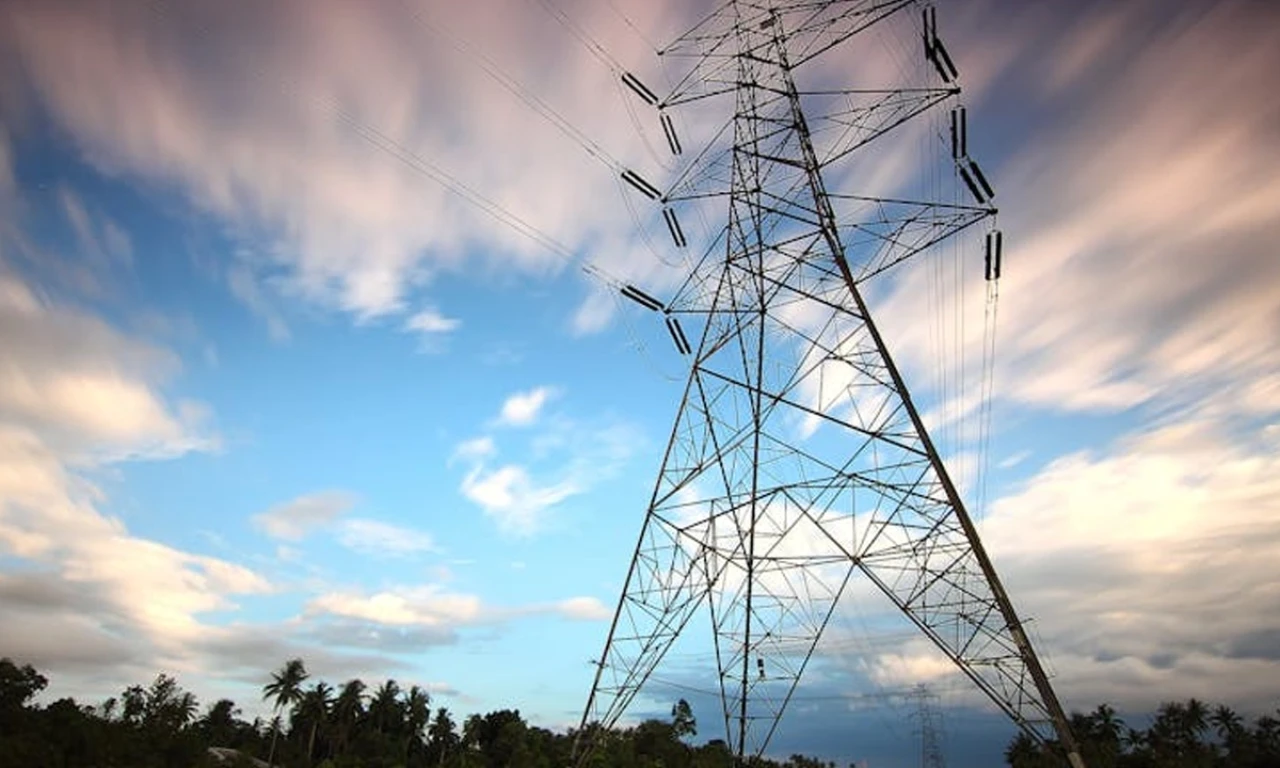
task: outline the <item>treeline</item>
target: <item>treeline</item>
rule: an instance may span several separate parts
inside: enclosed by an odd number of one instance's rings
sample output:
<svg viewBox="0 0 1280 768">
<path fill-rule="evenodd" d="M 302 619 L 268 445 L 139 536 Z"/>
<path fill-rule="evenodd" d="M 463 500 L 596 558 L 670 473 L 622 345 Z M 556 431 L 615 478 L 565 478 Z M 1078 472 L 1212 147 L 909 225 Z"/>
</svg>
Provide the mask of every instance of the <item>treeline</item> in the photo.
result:
<svg viewBox="0 0 1280 768">
<path fill-rule="evenodd" d="M 1102 705 L 1089 714 L 1072 714 L 1071 725 L 1089 768 L 1280 768 L 1280 719 L 1267 715 L 1260 716 L 1251 724 L 1229 707 L 1221 705 L 1212 706 L 1193 698 L 1183 702 L 1169 702 L 1160 706 L 1150 726 L 1145 729 L 1128 727 L 1111 706 Z M 1043 747 L 1021 733 L 1007 747 L 1004 758 L 1012 768 L 1060 768 L 1063 764 L 1056 743 Z"/>
<path fill-rule="evenodd" d="M 415 684 L 405 689 L 392 679 L 371 688 L 357 678 L 335 687 L 324 681 L 311 681 L 302 660 L 289 660 L 263 688 L 264 699 L 272 705 L 272 717 L 246 720 L 233 700 L 221 699 L 202 710 L 195 696 L 182 688 L 174 678 L 161 673 L 148 687 L 136 685 L 96 705 L 87 705 L 66 697 L 41 708 L 33 700 L 48 684 L 47 678 L 31 667 L 0 658 L 0 765 L 18 768 L 235 768 L 270 765 L 286 768 L 557 768 L 569 765 L 575 733 L 560 734 L 527 724 L 518 711 L 506 710 L 470 715 L 459 725 L 446 707 L 432 708 L 429 693 Z M 718 739 L 696 747 L 685 742 L 696 734 L 696 720 L 683 699 L 673 706 L 670 720 L 649 720 L 631 728 L 596 734 L 600 745 L 591 762 L 600 768 L 731 768 L 734 760 L 725 743 Z M 796 755 L 785 762 L 757 761 L 758 768 L 832 768 L 836 765 Z"/>
</svg>

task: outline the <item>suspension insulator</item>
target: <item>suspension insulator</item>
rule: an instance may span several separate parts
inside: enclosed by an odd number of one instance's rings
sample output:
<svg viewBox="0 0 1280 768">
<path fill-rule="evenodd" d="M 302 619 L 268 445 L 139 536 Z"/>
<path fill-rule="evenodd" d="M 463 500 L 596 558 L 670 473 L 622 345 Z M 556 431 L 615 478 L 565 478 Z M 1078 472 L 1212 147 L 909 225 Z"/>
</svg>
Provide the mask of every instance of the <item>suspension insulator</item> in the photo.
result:
<svg viewBox="0 0 1280 768">
<path fill-rule="evenodd" d="M 976 201 L 980 204 L 985 203 L 986 199 L 966 167 L 963 165 L 959 165 L 959 172 L 962 179 L 972 194 Z"/>
<path fill-rule="evenodd" d="M 1002 250 L 1002 231 L 994 230 L 986 235 L 985 266 L 985 279 L 989 281 L 999 280 L 1001 272 Z"/>
<path fill-rule="evenodd" d="M 930 61 L 934 60 L 933 42 L 936 38 L 936 9 L 931 6 L 922 9 L 922 37 L 924 46 L 925 58 Z"/>
<path fill-rule="evenodd" d="M 648 104 L 656 106 L 658 103 L 658 97 L 631 73 L 625 72 L 621 77 L 623 83 L 625 84 L 643 100 Z"/>
<path fill-rule="evenodd" d="M 933 42 L 933 46 L 935 53 L 935 62 L 939 67 L 940 70 L 945 69 L 943 76 L 944 81 L 950 82 L 958 77 L 958 70 L 940 39 L 935 37 Z"/>
<path fill-rule="evenodd" d="M 682 147 L 675 130 L 674 124 L 670 116 L 665 112 L 660 112 L 660 121 L 671 152 L 675 155 L 682 155 Z"/>
<path fill-rule="evenodd" d="M 994 190 L 974 160 L 969 160 L 969 166 L 973 174 L 974 179 L 978 182 L 984 192 L 987 199 L 994 198 Z"/>
<path fill-rule="evenodd" d="M 643 194 L 653 200 L 658 200 L 661 196 L 660 191 L 633 171 L 629 170 L 624 170 L 621 175 L 624 180 Z"/>
<path fill-rule="evenodd" d="M 678 318 L 668 315 L 666 319 L 666 325 L 676 347 L 680 354 L 686 355 L 691 352 L 691 347 L 679 323 Z"/>
<path fill-rule="evenodd" d="M 634 301 L 651 310 L 658 311 L 664 309 L 663 304 L 657 299 L 635 287 L 630 285 L 624 285 L 621 291 L 622 295 Z"/>
<path fill-rule="evenodd" d="M 683 248 L 687 246 L 687 240 L 677 218 L 674 210 L 670 208 L 663 208 L 663 214 L 669 231 L 677 248 Z"/>
<path fill-rule="evenodd" d="M 960 106 L 951 111 L 950 135 L 953 158 L 959 160 L 967 156 L 967 116 L 965 107 Z"/>
</svg>

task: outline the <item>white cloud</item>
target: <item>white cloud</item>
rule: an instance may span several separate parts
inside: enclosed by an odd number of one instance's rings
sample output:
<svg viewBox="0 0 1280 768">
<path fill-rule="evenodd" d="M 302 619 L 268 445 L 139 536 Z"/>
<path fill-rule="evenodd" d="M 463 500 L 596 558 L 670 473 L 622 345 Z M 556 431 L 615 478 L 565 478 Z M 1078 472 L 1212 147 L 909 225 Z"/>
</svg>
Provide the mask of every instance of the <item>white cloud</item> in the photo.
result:
<svg viewBox="0 0 1280 768">
<path fill-rule="evenodd" d="M 550 510 L 571 497 L 585 493 L 616 472 L 642 441 L 634 428 L 619 421 L 591 427 L 564 417 L 550 420 L 527 438 L 527 459 L 525 463 L 508 463 L 495 467 L 487 461 L 498 452 L 493 438 L 488 435 L 464 441 L 455 448 L 449 463 L 461 458 L 470 465 L 459 486 L 463 496 L 477 505 L 507 534 L 530 536 L 546 527 Z M 536 423 L 546 402 L 558 393 L 550 387 L 539 387 L 527 392 L 516 393 L 505 400 L 497 424 L 527 426 Z"/>
<path fill-rule="evenodd" d="M 565 261 L 444 189 L 424 168 L 436 166 L 573 249 L 607 252 L 631 273 L 646 270 L 608 247 L 610 234 L 627 230 L 630 215 L 617 197 L 616 177 L 429 29 L 438 24 L 467 39 L 583 132 L 632 165 L 653 164 L 626 108 L 600 108 L 602 95 L 617 107 L 627 97 L 613 74 L 538 7 L 441 4 L 421 9 L 431 24 L 415 23 L 412 9 L 291 1 L 272 8 L 238 1 L 207 9 L 173 6 L 160 15 L 146 8 L 121 9 L 108 2 L 71 3 L 19 2 L 0 21 L 0 43 L 20 64 L 30 92 L 99 170 L 158 183 L 241 231 L 270 242 L 272 288 L 367 318 L 400 312 L 439 274 L 478 266 L 542 274 L 564 267 Z M 583 22 L 615 37 L 610 49 L 656 76 L 659 61 L 609 9 L 585 8 Z M 673 30 L 686 12 L 678 3 L 642 12 Z M 132 83 L 128 105 L 108 96 L 119 82 Z M 76 58 L 52 55 L 57 50 L 77 50 Z"/>
<path fill-rule="evenodd" d="M 554 388 L 543 386 L 524 392 L 515 393 L 507 398 L 503 403 L 498 420 L 499 424 L 509 426 L 529 426 L 537 420 L 542 409 L 547 402 L 558 393 Z"/>
<path fill-rule="evenodd" d="M 314 530 L 325 527 L 350 510 L 357 500 L 349 492 L 333 490 L 307 494 L 277 505 L 253 518 L 254 525 L 273 537 L 294 541 L 302 539 Z"/>
<path fill-rule="evenodd" d="M 434 308 L 427 308 L 411 316 L 405 323 L 405 329 L 427 335 L 441 334 L 448 333 L 460 327 L 461 321 L 455 318 L 446 317 Z"/>
<path fill-rule="evenodd" d="M 6 340 L 0 359 L 6 363 L 0 371 L 0 417 L 5 423 L 37 431 L 57 449 L 104 458 L 131 456 L 171 456 L 216 446 L 217 437 L 202 430 L 202 412 L 197 405 L 172 407 L 158 395 L 155 387 L 171 377 L 180 367 L 177 358 L 168 352 L 123 335 L 94 317 L 52 304 L 36 295 L 24 282 L 0 269 L 0 336 Z"/>
<path fill-rule="evenodd" d="M 467 473 L 460 488 L 466 497 L 481 507 L 487 515 L 493 517 L 504 532 L 520 535 L 530 535 L 540 528 L 544 511 L 580 492 L 582 488 L 570 480 L 543 486 L 535 483 L 524 467 L 517 465 L 506 465 L 493 470 L 478 466 Z"/>
<path fill-rule="evenodd" d="M 557 612 L 568 618 L 582 620 L 597 621 L 606 620 L 612 617 L 612 612 L 599 599 L 592 597 L 575 597 L 560 602 L 557 606 Z"/>
<path fill-rule="evenodd" d="M 490 457 L 496 452 L 496 447 L 492 438 L 488 436 L 483 436 L 465 441 L 457 445 L 452 455 L 451 460 L 459 459 L 474 462 Z"/>
<path fill-rule="evenodd" d="M 1260 643 L 1262 637 L 1280 638 L 1280 579 L 1274 566 L 1280 559 L 1280 447 L 1274 436 L 1226 434 L 1205 421 L 1172 424 L 1123 439 L 1104 452 L 1081 452 L 1055 459 L 1015 492 L 996 501 L 984 524 L 983 536 L 1021 613 L 1032 618 L 1059 673 L 1058 683 L 1076 703 L 1111 701 L 1143 708 L 1191 693 L 1203 698 L 1257 704 L 1273 695 L 1268 676 L 1258 679 L 1259 666 L 1275 662 L 1279 646 Z"/>
<path fill-rule="evenodd" d="M 499 623 L 527 617 L 554 616 L 577 621 L 598 621 L 608 619 L 612 614 L 598 599 L 591 597 L 573 597 L 561 601 L 511 607 L 488 605 L 477 595 L 449 592 L 434 584 L 414 586 L 400 586 L 370 594 L 357 590 L 333 592 L 320 595 L 308 602 L 306 612 L 309 616 L 328 615 L 361 620 L 392 627 L 456 628 Z"/>
<path fill-rule="evenodd" d="M 0 555 L 23 564 L 23 576 L 6 575 L 3 580 L 11 595 L 0 606 L 0 623 L 22 630 L 0 635 L 0 655 L 19 654 L 54 673 L 75 672 L 91 657 L 102 657 L 94 677 L 122 682 L 144 667 L 184 668 L 192 661 L 191 644 L 207 631 L 202 614 L 235 608 L 234 597 L 268 592 L 272 587 L 262 576 L 237 563 L 184 550 L 132 534 L 123 522 L 102 512 L 107 493 L 88 478 L 124 459 L 173 457 L 214 444 L 193 426 L 202 420 L 197 408 L 168 402 L 156 384 L 178 368 L 172 355 L 125 336 L 97 319 L 49 302 L 12 275 L 0 273 L 0 324 L 6 341 L 0 356 L 5 373 L 0 378 Z"/>
<path fill-rule="evenodd" d="M 434 552 L 438 549 L 432 536 L 426 532 L 369 519 L 357 518 L 342 522 L 338 529 L 337 536 L 340 543 L 349 548 L 363 554 L 376 557 L 397 557 Z"/>
<path fill-rule="evenodd" d="M 323 612 L 334 615 L 371 621 L 382 624 L 433 626 L 466 624 L 478 620 L 482 613 L 481 601 L 477 596 L 444 592 L 434 585 L 406 588 L 367 595 L 360 592 L 336 592 L 320 595 L 308 602 L 307 610 L 311 613 Z"/>
<path fill-rule="evenodd" d="M 1274 23 L 1275 11 L 1237 2 L 1169 18 L 1156 3 L 1137 3 L 1124 12 L 1100 10 L 1073 18 L 1066 28 L 1045 19 L 1008 53 L 1005 73 L 1018 85 L 1052 99 L 1041 107 L 1047 123 L 990 174 L 1003 201 L 1000 222 L 1006 236 L 999 306 L 998 393 L 1038 407 L 1060 410 L 1116 411 L 1140 405 L 1201 407 L 1208 398 L 1239 412 L 1263 413 L 1280 408 L 1277 392 L 1245 389 L 1280 372 L 1280 351 L 1272 323 L 1258 320 L 1280 315 L 1280 262 L 1273 255 L 1280 229 L 1280 145 L 1269 106 L 1251 96 L 1271 82 L 1280 54 L 1264 30 Z M 879 305 L 882 330 L 916 382 L 937 371 L 940 350 L 929 323 L 919 322 L 936 264 L 918 264 Z M 968 360 L 981 360 L 985 286 L 971 265 L 981 263 L 975 247 L 967 276 L 964 352 Z M 1116 36 L 1142 40 L 1143 55 L 1135 61 L 1104 42 Z M 970 109 L 971 146 L 983 125 L 980 109 Z M 1185 93 L 1204 94 L 1189 104 Z"/>
<path fill-rule="evenodd" d="M 1009 469 L 1018 466 L 1031 457 L 1032 453 L 1028 450 L 1023 450 L 1014 453 L 1000 460 L 997 464 L 998 468 L 1003 469 Z"/>
<path fill-rule="evenodd" d="M 273 538 L 297 542 L 318 531 L 328 532 L 343 546 L 358 553 L 373 557 L 402 557 L 439 551 L 434 539 L 428 532 L 369 518 L 343 518 L 358 501 L 355 495 L 345 491 L 331 490 L 302 495 L 254 516 L 252 520 L 255 526 Z M 294 548 L 278 547 L 278 555 L 282 560 L 297 561 L 301 554 Z"/>
</svg>

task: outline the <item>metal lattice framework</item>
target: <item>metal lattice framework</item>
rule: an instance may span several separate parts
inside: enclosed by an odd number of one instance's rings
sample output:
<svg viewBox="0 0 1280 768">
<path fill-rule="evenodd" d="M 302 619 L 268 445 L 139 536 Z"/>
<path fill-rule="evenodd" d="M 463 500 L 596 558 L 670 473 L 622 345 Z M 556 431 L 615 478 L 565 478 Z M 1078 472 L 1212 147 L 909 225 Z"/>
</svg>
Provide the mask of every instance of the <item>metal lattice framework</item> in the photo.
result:
<svg viewBox="0 0 1280 768">
<path fill-rule="evenodd" d="M 955 68 L 936 32 L 932 9 L 904 0 L 749 2 L 728 2 L 662 52 L 692 65 L 668 97 L 660 101 L 634 79 L 627 85 L 662 110 L 718 96 L 732 97 L 735 109 L 718 148 L 712 140 L 663 195 L 634 173 L 623 178 L 662 206 L 677 247 L 686 240 L 673 213 L 678 205 L 728 199 L 727 224 L 674 298 L 664 303 L 630 287 L 623 291 L 650 309 L 663 311 L 678 348 L 693 362 L 676 420 L 583 719 L 579 760 L 592 750 L 593 725 L 614 726 L 694 615 L 709 612 L 727 741 L 739 760 L 764 753 L 828 622 L 852 579 L 868 579 L 1014 721 L 1040 742 L 1056 738 L 1077 768 L 1083 765 L 1061 708 L 863 297 L 864 281 L 995 214 L 990 186 L 965 149 L 963 108 L 950 104 L 958 94 Z M 828 192 L 825 178 L 889 133 L 937 109 L 951 109 L 951 177 L 970 193 L 963 202 L 887 198 Z M 805 68 L 881 22 L 920 8 L 925 57 L 937 83 L 884 89 L 803 89 L 796 83 Z M 701 340 L 691 345 L 679 320 L 701 325 Z M 680 148 L 663 117 L 673 151 Z"/>
</svg>

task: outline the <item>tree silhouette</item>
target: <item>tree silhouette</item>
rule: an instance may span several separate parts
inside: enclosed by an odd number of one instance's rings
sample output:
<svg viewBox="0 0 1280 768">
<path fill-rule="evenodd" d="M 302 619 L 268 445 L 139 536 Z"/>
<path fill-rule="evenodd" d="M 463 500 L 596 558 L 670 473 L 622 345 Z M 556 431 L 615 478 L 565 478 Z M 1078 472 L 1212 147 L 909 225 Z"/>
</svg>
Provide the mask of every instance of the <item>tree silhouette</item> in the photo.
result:
<svg viewBox="0 0 1280 768">
<path fill-rule="evenodd" d="M 349 747 L 352 734 L 365 714 L 364 699 L 365 684 L 360 679 L 353 679 L 346 682 L 342 687 L 333 705 L 332 717 L 336 738 L 335 748 L 339 754 L 343 754 Z"/>
<path fill-rule="evenodd" d="M 328 724 L 332 687 L 322 681 L 303 693 L 297 704 L 293 718 L 293 724 L 296 728 L 300 722 L 310 730 L 307 741 L 307 759 L 308 765 L 312 764 L 317 733 Z"/>
<path fill-rule="evenodd" d="M 147 687 L 135 685 L 95 706 L 64 698 L 42 707 L 36 696 L 49 682 L 35 669 L 0 658 L 0 766 L 134 768 L 252 768 L 251 755 L 266 754 L 283 768 L 553 768 L 568 765 L 577 732 L 558 733 L 528 724 L 514 708 L 466 716 L 461 735 L 449 710 L 440 706 L 431 717 L 430 698 L 422 685 L 384 681 L 366 705 L 365 682 L 348 680 L 337 692 L 323 680 L 303 690 L 306 671 L 300 659 L 286 664 L 263 690 L 275 705 L 274 723 L 244 722 L 233 700 L 220 698 L 195 720 L 196 699 L 171 676 L 160 673 Z M 1248 719 L 1227 706 L 1193 699 L 1164 703 L 1149 717 L 1136 712 L 1131 720 L 1149 727 L 1129 727 L 1111 705 L 1102 704 L 1090 713 L 1071 716 L 1090 768 L 1277 768 L 1280 764 L 1280 711 Z M 722 739 L 691 745 L 695 725 L 689 703 L 676 701 L 669 720 L 649 719 L 627 729 L 602 729 L 597 723 L 585 726 L 598 748 L 586 764 L 592 768 L 734 768 L 734 755 Z M 1056 744 L 1042 745 L 1020 734 L 1005 748 L 1004 759 L 1015 768 L 1059 768 L 1064 763 Z M 749 768 L 834 768 L 834 764 L 797 754 L 784 761 L 753 759 Z M 280 724 L 286 706 L 292 719 L 287 729 Z"/>
<path fill-rule="evenodd" d="M 437 710 L 436 715 L 428 730 L 428 764 L 439 767 L 444 765 L 446 760 L 457 750 L 460 741 L 455 728 L 455 724 L 447 708 L 442 707 Z"/>
<path fill-rule="evenodd" d="M 422 739 L 424 731 L 431 717 L 430 698 L 427 692 L 417 685 L 412 685 L 407 694 L 404 705 L 406 728 L 407 732 L 405 737 L 404 756 L 405 764 L 409 763 L 411 753 L 415 747 L 420 751 L 423 747 Z"/>
<path fill-rule="evenodd" d="M 274 700 L 273 735 L 268 760 L 268 765 L 274 765 L 274 758 L 280 723 L 279 713 L 281 709 L 298 701 L 302 694 L 302 684 L 308 677 L 304 662 L 299 658 L 289 660 L 278 672 L 273 674 L 272 681 L 263 687 L 263 700 Z"/>
</svg>

